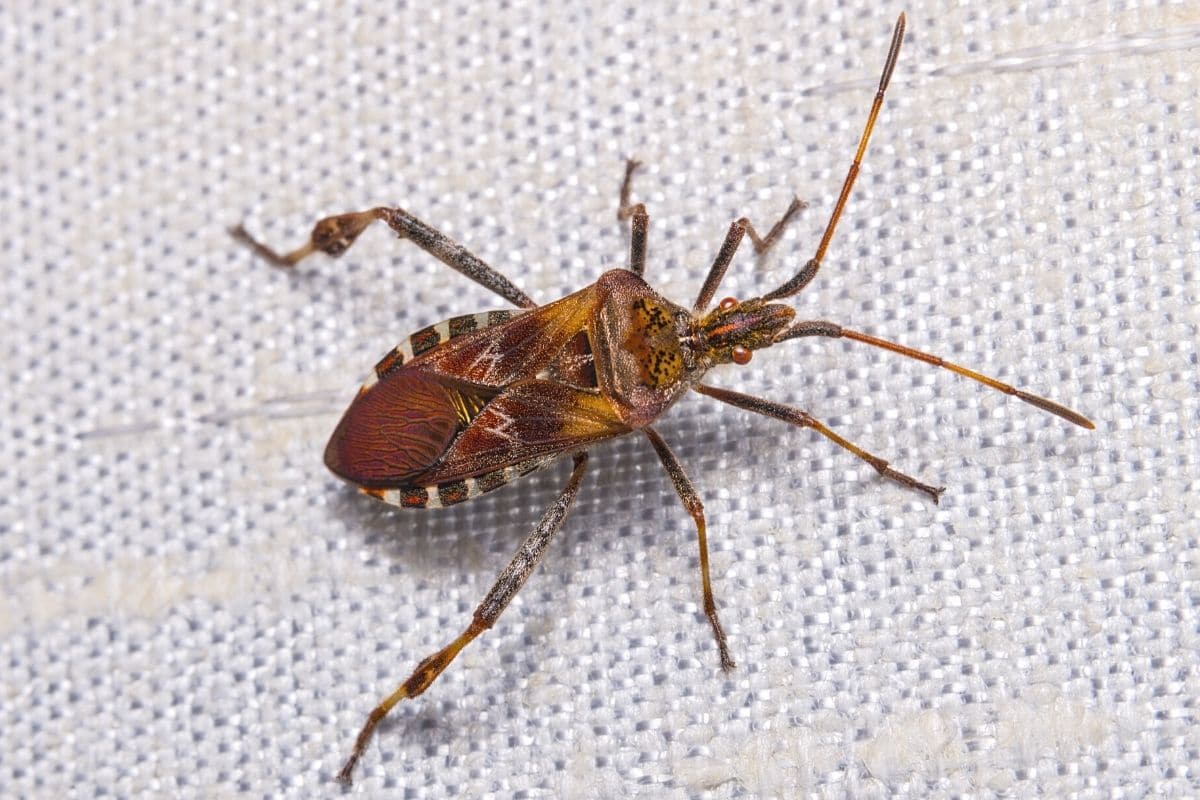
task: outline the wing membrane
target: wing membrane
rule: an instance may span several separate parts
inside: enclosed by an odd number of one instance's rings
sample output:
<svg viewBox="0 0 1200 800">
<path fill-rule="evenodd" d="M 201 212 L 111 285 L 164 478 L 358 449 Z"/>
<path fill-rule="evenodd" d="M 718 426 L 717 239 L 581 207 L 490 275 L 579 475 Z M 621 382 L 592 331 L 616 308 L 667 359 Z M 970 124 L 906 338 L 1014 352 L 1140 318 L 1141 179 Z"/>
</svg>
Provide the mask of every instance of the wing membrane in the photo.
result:
<svg viewBox="0 0 1200 800">
<path fill-rule="evenodd" d="M 364 487 L 398 486 L 437 461 L 450 443 L 459 427 L 459 416 L 445 387 L 435 378 L 414 370 L 402 369 L 359 394 L 347 410 L 330 439 L 325 452 L 326 465 L 337 475 Z"/>
</svg>

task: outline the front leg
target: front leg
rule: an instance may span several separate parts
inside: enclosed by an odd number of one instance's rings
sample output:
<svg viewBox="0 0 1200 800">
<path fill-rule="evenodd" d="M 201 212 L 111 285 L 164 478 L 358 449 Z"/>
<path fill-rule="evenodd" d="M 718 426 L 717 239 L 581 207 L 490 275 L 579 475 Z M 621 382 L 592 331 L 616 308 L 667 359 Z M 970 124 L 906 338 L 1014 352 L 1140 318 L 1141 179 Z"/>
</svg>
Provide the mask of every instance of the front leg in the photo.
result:
<svg viewBox="0 0 1200 800">
<path fill-rule="evenodd" d="M 693 308 L 696 313 L 705 311 L 712 300 L 744 236 L 749 235 L 754 246 L 757 255 L 762 256 L 777 242 L 793 218 L 808 205 L 794 196 L 792 201 L 783 215 L 772 227 L 765 237 L 759 235 L 748 218 L 742 217 L 731 224 L 726 237 L 711 267 Z"/>
<path fill-rule="evenodd" d="M 536 303 L 504 276 L 458 243 L 400 208 L 377 207 L 366 211 L 344 213 L 320 219 L 314 227 L 308 242 L 293 251 L 281 254 L 256 240 L 240 224 L 230 231 L 235 238 L 250 247 L 257 254 L 277 267 L 290 268 L 313 253 L 322 252 L 335 258 L 347 250 L 364 230 L 377 220 L 385 221 L 400 238 L 409 240 L 445 264 L 517 306 L 525 308 L 536 308 Z"/>
<path fill-rule="evenodd" d="M 697 392 L 725 403 L 800 427 L 810 428 L 869 464 L 882 476 L 907 487 L 925 493 L 936 505 L 945 488 L 929 485 L 891 467 L 888 461 L 861 448 L 838 434 L 805 411 L 753 396 L 697 383 L 693 388 Z"/>
<path fill-rule="evenodd" d="M 697 528 L 700 558 L 704 612 L 710 623 L 717 642 L 722 670 L 731 672 L 736 666 L 730 655 L 726 637 L 718 616 L 711 584 L 705 517 L 701 500 L 678 460 L 667 444 L 653 428 L 642 428 L 643 432 L 653 445 L 685 508 L 693 518 Z"/>
</svg>

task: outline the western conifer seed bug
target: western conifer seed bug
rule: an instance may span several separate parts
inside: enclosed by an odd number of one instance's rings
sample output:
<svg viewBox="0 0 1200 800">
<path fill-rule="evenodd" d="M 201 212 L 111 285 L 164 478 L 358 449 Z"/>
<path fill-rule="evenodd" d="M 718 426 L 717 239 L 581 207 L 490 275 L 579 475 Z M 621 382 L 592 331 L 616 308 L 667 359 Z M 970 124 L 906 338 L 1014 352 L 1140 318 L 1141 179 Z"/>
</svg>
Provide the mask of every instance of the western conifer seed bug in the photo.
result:
<svg viewBox="0 0 1200 800">
<path fill-rule="evenodd" d="M 649 217 L 643 204 L 630 202 L 631 181 L 639 162 L 629 160 L 619 194 L 618 219 L 631 221 L 630 267 L 606 272 L 590 286 L 543 306 L 469 251 L 399 207 L 381 207 L 324 218 L 315 225 L 308 244 L 282 255 L 255 241 L 239 226 L 232 233 L 276 266 L 291 267 L 317 250 L 338 257 L 377 219 L 431 255 L 519 308 L 458 316 L 413 333 L 379 361 L 338 424 L 324 452 L 329 469 L 367 494 L 402 508 L 438 508 L 469 500 L 568 454 L 574 459 L 570 478 L 475 611 L 466 630 L 445 647 L 422 660 L 406 680 L 370 712 L 338 777 L 347 784 L 377 725 L 400 700 L 422 694 L 467 644 L 492 626 L 548 550 L 579 489 L 588 460 L 588 448 L 599 441 L 637 431 L 649 440 L 697 528 L 703 610 L 713 631 L 722 669 L 734 667 L 712 592 L 703 505 L 685 471 L 652 424 L 690 389 L 733 406 L 814 430 L 867 463 L 881 475 L 938 501 L 942 490 L 892 468 L 888 462 L 845 439 L 805 411 L 700 382 L 714 365 L 749 363 L 753 351 L 802 336 L 842 337 L 948 369 L 1085 428 L 1095 428 L 1088 419 L 1064 406 L 924 352 L 822 320 L 797 321 L 792 307 L 776 302 L 797 294 L 815 278 L 853 187 L 901 47 L 906 17 L 898 16 L 880 81 L 853 159 L 814 256 L 787 282 L 757 298 L 711 302 L 740 242 L 748 235 L 759 255 L 767 251 L 805 204 L 796 199 L 764 237 L 744 217 L 732 223 L 690 310 L 663 298 L 643 280 Z"/>
</svg>

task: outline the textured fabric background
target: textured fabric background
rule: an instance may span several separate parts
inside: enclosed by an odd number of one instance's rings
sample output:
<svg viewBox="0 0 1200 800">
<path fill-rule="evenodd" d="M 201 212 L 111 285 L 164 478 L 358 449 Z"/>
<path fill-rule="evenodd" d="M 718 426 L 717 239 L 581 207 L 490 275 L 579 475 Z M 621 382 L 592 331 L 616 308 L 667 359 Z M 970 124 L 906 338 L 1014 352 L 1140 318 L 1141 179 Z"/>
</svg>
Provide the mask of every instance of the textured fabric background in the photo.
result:
<svg viewBox="0 0 1200 800">
<path fill-rule="evenodd" d="M 225 233 L 237 221 L 281 248 L 299 244 L 320 215 L 396 202 L 464 243 L 545 302 L 626 263 L 628 234 L 613 218 L 624 155 L 646 161 L 635 191 L 652 212 L 648 280 L 677 301 L 690 303 L 731 219 L 744 214 L 766 227 L 796 193 L 814 204 L 766 261 L 741 252 L 721 293 L 747 296 L 779 284 L 810 257 L 854 149 L 899 8 L 818 3 L 509 2 L 492 12 L 470 3 L 267 3 L 250 13 L 231 3 L 59 2 L 0 9 L 0 138 L 4 413 L 0 414 L 0 791 L 5 796 L 338 797 L 333 778 L 370 706 L 466 624 L 472 609 L 568 475 L 566 462 L 468 505 L 430 513 L 392 511 L 345 488 L 320 463 L 324 441 L 362 376 L 405 334 L 452 315 L 504 304 L 384 230 L 373 230 L 340 262 L 315 257 L 293 276 L 259 263 Z M 1006 9 L 909 3 L 909 36 L 856 193 L 819 278 L 795 303 L 802 317 L 832 319 L 947 356 L 1072 405 L 1097 420 L 1092 434 L 942 371 L 848 342 L 799 340 L 712 375 L 711 382 L 799 405 L 912 474 L 949 487 L 939 507 L 893 485 L 818 436 L 691 396 L 660 424 L 707 502 L 717 595 L 739 670 L 722 677 L 700 605 L 695 533 L 646 441 L 635 437 L 597 447 L 580 499 L 546 562 L 495 629 L 469 648 L 426 696 L 398 708 L 367 751 L 352 795 L 401 797 L 1183 797 L 1199 789 L 1200 469 L 1197 345 L 1200 238 L 1200 17 L 1194 3 L 1032 3 Z"/>
</svg>

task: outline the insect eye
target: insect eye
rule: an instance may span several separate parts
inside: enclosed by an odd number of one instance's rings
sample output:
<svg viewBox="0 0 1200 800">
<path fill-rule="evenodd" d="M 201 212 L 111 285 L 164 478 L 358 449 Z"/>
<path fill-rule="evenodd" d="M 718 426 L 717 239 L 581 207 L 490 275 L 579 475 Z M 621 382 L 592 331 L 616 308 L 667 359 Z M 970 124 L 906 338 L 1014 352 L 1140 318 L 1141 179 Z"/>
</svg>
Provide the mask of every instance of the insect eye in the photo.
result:
<svg viewBox="0 0 1200 800">
<path fill-rule="evenodd" d="M 744 365 L 750 362 L 752 357 L 752 351 L 742 346 L 736 346 L 732 349 L 731 356 L 733 362 L 739 365 Z"/>
<path fill-rule="evenodd" d="M 738 305 L 738 301 L 732 297 L 727 297 L 720 302 L 719 307 L 720 311 L 730 311 Z"/>
</svg>

